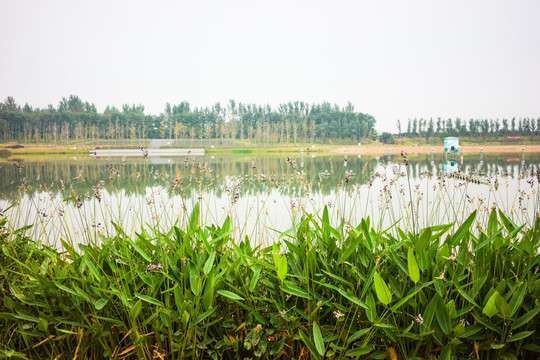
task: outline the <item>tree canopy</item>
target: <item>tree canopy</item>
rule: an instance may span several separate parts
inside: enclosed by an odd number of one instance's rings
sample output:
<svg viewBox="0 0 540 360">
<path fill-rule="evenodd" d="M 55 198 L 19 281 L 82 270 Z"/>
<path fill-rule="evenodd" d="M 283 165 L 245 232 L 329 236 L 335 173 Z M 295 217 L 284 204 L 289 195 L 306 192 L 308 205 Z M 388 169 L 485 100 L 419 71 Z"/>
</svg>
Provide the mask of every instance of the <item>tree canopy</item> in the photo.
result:
<svg viewBox="0 0 540 360">
<path fill-rule="evenodd" d="M 121 141 L 129 139 L 173 139 L 177 140 L 216 139 L 223 141 L 240 139 L 260 144 L 289 144 L 323 142 L 333 139 L 352 140 L 376 137 L 375 118 L 371 115 L 355 111 L 354 106 L 350 103 L 343 107 L 325 102 L 318 104 L 310 104 L 300 101 L 284 103 L 275 108 L 268 105 L 242 103 L 231 100 L 226 104 L 217 103 L 209 107 L 193 107 L 186 100 L 175 104 L 167 103 L 161 113 L 156 115 L 146 114 L 143 104 L 123 104 L 120 109 L 114 106 L 107 106 L 102 113 L 98 113 L 94 104 L 83 100 L 74 94 L 66 98 L 62 98 L 57 106 L 51 105 L 44 109 L 34 108 L 27 103 L 21 107 L 9 96 L 0 106 L 0 136 L 2 141 L 16 141 L 24 143 L 53 143 L 68 144 L 72 141 L 95 141 L 106 140 Z"/>
</svg>

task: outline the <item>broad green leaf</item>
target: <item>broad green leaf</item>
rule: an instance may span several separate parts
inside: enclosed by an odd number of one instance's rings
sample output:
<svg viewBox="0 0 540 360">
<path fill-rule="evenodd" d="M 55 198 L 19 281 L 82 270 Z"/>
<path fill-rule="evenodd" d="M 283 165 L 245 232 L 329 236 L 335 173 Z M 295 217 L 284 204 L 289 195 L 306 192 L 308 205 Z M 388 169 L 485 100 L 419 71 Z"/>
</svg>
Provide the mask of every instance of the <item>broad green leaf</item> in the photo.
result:
<svg viewBox="0 0 540 360">
<path fill-rule="evenodd" d="M 323 338 L 319 327 L 317 323 L 313 321 L 313 336 L 315 344 L 315 346 L 319 355 L 324 356 L 325 352 L 326 352 Z"/>
<path fill-rule="evenodd" d="M 512 342 L 520 340 L 529 336 L 533 334 L 535 332 L 533 331 L 525 331 L 512 335 L 508 340 L 508 342 Z"/>
<path fill-rule="evenodd" d="M 36 317 L 30 315 L 24 314 L 9 314 L 15 318 L 23 320 L 32 322 L 39 323 L 40 319 Z"/>
<path fill-rule="evenodd" d="M 170 327 L 170 319 L 168 315 L 162 312 L 160 312 L 159 315 L 161 322 L 166 328 Z"/>
<path fill-rule="evenodd" d="M 353 288 L 354 286 L 352 283 L 333 273 L 325 270 L 322 270 L 323 274 L 324 273 L 333 279 L 336 280 L 341 283 L 347 288 Z"/>
<path fill-rule="evenodd" d="M 526 344 L 521 347 L 525 350 L 531 351 L 533 352 L 540 353 L 540 345 L 534 344 Z"/>
<path fill-rule="evenodd" d="M 353 242 L 354 243 L 350 244 L 340 257 L 338 261 L 338 265 L 343 263 L 345 261 L 351 256 L 353 252 L 357 251 L 358 247 L 358 246 L 363 240 L 362 236 L 358 236 Z"/>
<path fill-rule="evenodd" d="M 191 327 L 196 325 L 205 319 L 218 309 L 215 307 L 201 314 L 194 319 L 189 325 Z"/>
<path fill-rule="evenodd" d="M 186 329 L 188 325 L 188 322 L 190 318 L 190 314 L 186 311 L 185 310 L 182 316 L 180 322 L 182 326 L 182 329 Z"/>
<path fill-rule="evenodd" d="M 107 304 L 108 300 L 104 298 L 99 298 L 95 303 L 95 307 L 97 310 L 101 310 Z"/>
<path fill-rule="evenodd" d="M 425 229 L 420 237 L 417 242 L 415 248 L 416 251 L 419 252 L 423 251 L 429 244 L 431 240 L 432 232 L 431 228 L 429 227 Z"/>
<path fill-rule="evenodd" d="M 144 259 L 145 260 L 150 263 L 151 262 L 151 258 L 138 244 L 134 241 L 129 241 L 129 242 L 131 245 Z"/>
<path fill-rule="evenodd" d="M 449 334 L 451 330 L 451 324 L 449 315 L 448 310 L 442 298 L 437 294 L 436 296 L 437 300 L 437 304 L 435 312 L 436 317 L 439 325 L 444 334 Z"/>
<path fill-rule="evenodd" d="M 99 272 L 88 256 L 87 254 L 84 258 L 85 259 L 85 263 L 88 268 L 94 277 L 95 277 L 98 282 L 101 281 L 101 276 Z"/>
<path fill-rule="evenodd" d="M 222 226 L 222 230 L 224 233 L 228 233 L 230 229 L 231 220 L 229 215 L 228 215 L 225 220 Z"/>
<path fill-rule="evenodd" d="M 526 292 L 526 283 L 522 282 L 517 288 L 512 296 L 512 297 L 509 304 L 510 306 L 510 316 L 513 316 L 517 311 L 521 305 L 525 296 Z"/>
<path fill-rule="evenodd" d="M 408 274 L 408 271 L 407 266 L 400 256 L 394 251 L 392 249 L 389 253 L 390 256 L 394 264 L 395 264 L 402 270 L 404 274 Z"/>
<path fill-rule="evenodd" d="M 319 357 L 317 349 L 313 343 L 306 334 L 303 333 L 302 330 L 299 330 L 298 334 L 302 340 L 308 348 L 313 356 L 318 359 Z"/>
<path fill-rule="evenodd" d="M 477 210 L 474 210 L 474 211 L 463 223 L 454 234 L 451 239 L 450 241 L 450 245 L 453 246 L 460 242 L 467 233 L 468 233 L 469 229 L 476 218 Z"/>
<path fill-rule="evenodd" d="M 214 278 L 214 271 L 211 271 L 208 275 L 207 279 L 206 280 L 203 295 L 203 304 L 206 310 L 208 310 L 212 308 L 214 297 L 214 287 L 215 283 Z"/>
<path fill-rule="evenodd" d="M 448 244 L 444 244 L 443 246 L 438 249 L 438 259 L 441 263 L 442 262 L 447 258 L 450 256 L 450 250 Z"/>
<path fill-rule="evenodd" d="M 376 318 L 377 317 L 376 306 L 374 298 L 372 293 L 371 291 L 367 293 L 366 300 L 366 305 L 368 306 L 368 310 L 366 312 L 367 317 L 370 322 L 373 322 Z"/>
<path fill-rule="evenodd" d="M 424 311 L 422 315 L 424 319 L 424 325 L 429 329 L 431 329 L 431 324 L 433 321 L 434 316 L 435 318 L 435 310 L 437 307 L 437 298 L 433 297 Z"/>
<path fill-rule="evenodd" d="M 135 294 L 136 297 L 151 304 L 162 307 L 164 307 L 164 303 L 153 297 L 141 294 Z"/>
<path fill-rule="evenodd" d="M 173 293 L 174 295 L 174 301 L 177 308 L 177 309 L 181 309 L 184 302 L 184 297 L 182 293 L 182 290 L 177 283 L 174 287 Z"/>
<path fill-rule="evenodd" d="M 252 292 L 254 291 L 257 284 L 262 270 L 262 266 L 256 266 L 254 269 L 254 273 L 252 277 L 250 282 L 249 287 L 250 292 Z"/>
<path fill-rule="evenodd" d="M 42 318 L 40 318 L 38 324 L 38 328 L 39 330 L 44 332 L 48 330 L 49 323 L 48 322 L 48 321 Z"/>
<path fill-rule="evenodd" d="M 329 214 L 327 205 L 325 205 L 323 210 L 322 223 L 324 225 L 330 226 Z"/>
<path fill-rule="evenodd" d="M 286 338 L 282 338 L 274 344 L 270 350 L 270 355 L 274 355 L 280 352 L 282 349 L 284 345 Z"/>
<path fill-rule="evenodd" d="M 142 304 L 141 300 L 138 300 L 133 306 L 130 310 L 130 318 L 133 320 L 135 320 L 139 315 L 142 309 Z"/>
<path fill-rule="evenodd" d="M 362 336 L 368 333 L 372 328 L 373 327 L 367 327 L 369 328 L 362 329 L 357 331 L 350 336 L 347 340 L 347 344 L 349 344 L 355 341 Z"/>
<path fill-rule="evenodd" d="M 516 356 L 509 350 L 508 351 L 507 351 L 501 356 L 501 360 L 518 360 Z"/>
<path fill-rule="evenodd" d="M 473 324 L 475 325 L 468 326 L 466 327 L 464 333 L 459 337 L 467 338 L 469 338 L 473 335 L 485 329 L 481 324 Z"/>
<path fill-rule="evenodd" d="M 391 302 L 392 296 L 388 287 L 384 281 L 381 277 L 378 272 L 374 272 L 374 285 L 377 297 L 382 304 L 387 305 Z"/>
<path fill-rule="evenodd" d="M 374 326 L 379 328 L 386 329 L 394 329 L 394 325 L 389 324 L 381 322 L 374 322 Z"/>
<path fill-rule="evenodd" d="M 215 251 L 212 251 L 210 255 L 204 265 L 203 270 L 203 272 L 206 276 L 210 272 L 213 266 L 216 253 Z"/>
<path fill-rule="evenodd" d="M 531 240 L 531 236 L 527 235 L 525 237 L 524 235 L 522 239 L 518 244 L 518 248 L 525 252 L 530 256 L 534 256 L 534 248 L 533 244 Z"/>
<path fill-rule="evenodd" d="M 93 302 L 93 301 L 88 294 L 88 293 L 76 285 L 73 285 L 74 290 L 84 299 L 89 302 Z"/>
<path fill-rule="evenodd" d="M 411 279 L 415 284 L 419 281 L 420 277 L 420 274 L 417 262 L 413 252 L 411 248 L 409 248 L 408 251 L 408 268 L 409 276 Z"/>
<path fill-rule="evenodd" d="M 477 307 L 480 307 L 474 300 L 470 295 L 460 288 L 457 289 L 459 293 L 460 294 L 469 302 L 473 305 Z"/>
<path fill-rule="evenodd" d="M 490 329 L 496 333 L 501 336 L 502 334 L 502 329 L 501 329 L 495 324 L 490 321 L 489 321 L 482 316 L 477 315 L 473 313 L 473 316 L 476 321 L 486 327 Z"/>
<path fill-rule="evenodd" d="M 499 315 L 505 319 L 509 318 L 510 311 L 510 307 L 509 305 L 504 298 L 497 290 L 494 295 L 495 295 L 495 304 L 497 308 Z"/>
<path fill-rule="evenodd" d="M 59 283 L 55 282 L 55 285 L 60 289 L 71 294 L 77 296 L 81 296 L 76 291 L 69 288 Z"/>
<path fill-rule="evenodd" d="M 358 347 L 348 350 L 345 354 L 346 356 L 351 357 L 355 357 L 367 354 L 373 350 L 371 347 Z"/>
<path fill-rule="evenodd" d="M 502 222 L 506 228 L 509 233 L 513 232 L 517 226 L 506 216 L 502 210 L 503 209 L 499 209 L 499 217 L 500 217 Z"/>
<path fill-rule="evenodd" d="M 488 300 L 482 312 L 487 316 L 490 318 L 499 312 L 498 311 L 496 304 L 496 300 L 498 292 L 495 291 Z"/>
<path fill-rule="evenodd" d="M 272 251 L 272 256 L 274 265 L 276 268 L 276 272 L 279 265 L 280 261 L 279 249 L 278 248 L 277 243 L 274 242 L 273 244 Z"/>
<path fill-rule="evenodd" d="M 497 213 L 495 208 L 493 208 L 491 212 L 489 217 L 487 229 L 487 233 L 488 237 L 493 238 L 497 232 L 498 231 L 499 221 L 498 223 Z"/>
<path fill-rule="evenodd" d="M 451 347 L 450 345 L 446 345 L 446 346 L 443 350 L 438 358 L 438 360 L 450 360 L 451 358 Z"/>
<path fill-rule="evenodd" d="M 540 308 L 535 308 L 517 319 L 513 322 L 511 329 L 516 329 L 526 324 L 531 320 L 540 312 Z"/>
<path fill-rule="evenodd" d="M 359 306 L 367 310 L 368 308 L 367 304 L 366 304 L 358 299 L 357 297 L 351 294 L 349 294 L 345 291 L 341 289 L 337 289 L 339 293 L 350 301 Z"/>
<path fill-rule="evenodd" d="M 226 290 L 218 290 L 217 293 L 227 298 L 240 301 L 244 300 L 242 297 L 230 291 Z"/>
<path fill-rule="evenodd" d="M 279 265 L 277 271 L 277 275 L 279 279 L 279 280 L 283 281 L 286 277 L 287 276 L 288 264 L 286 256 L 281 256 L 279 261 Z"/>
<path fill-rule="evenodd" d="M 308 293 L 303 289 L 295 285 L 291 282 L 285 282 L 283 286 L 281 287 L 284 292 L 300 297 L 308 299 L 310 299 L 310 297 Z"/>
<path fill-rule="evenodd" d="M 188 231 L 190 233 L 194 233 L 195 231 L 199 226 L 199 220 L 200 212 L 199 203 L 197 202 L 194 207 L 191 214 L 189 222 L 189 226 Z"/>
<path fill-rule="evenodd" d="M 199 275 L 198 272 L 195 267 L 191 267 L 190 270 L 190 288 L 193 293 L 195 296 L 199 296 L 201 294 L 202 288 L 202 279 Z"/>
<path fill-rule="evenodd" d="M 433 282 L 434 281 L 430 281 L 430 282 L 419 285 L 410 290 L 410 292 L 391 307 L 391 311 L 394 312 L 406 303 L 419 292 L 425 287 L 430 286 Z"/>
<path fill-rule="evenodd" d="M 387 359 L 388 357 L 388 356 L 387 352 L 379 351 L 377 351 L 370 355 L 371 360 L 372 359 L 378 360 L 383 359 Z M 408 358 L 411 360 L 422 360 L 420 359 L 416 359 L 412 356 Z"/>
</svg>

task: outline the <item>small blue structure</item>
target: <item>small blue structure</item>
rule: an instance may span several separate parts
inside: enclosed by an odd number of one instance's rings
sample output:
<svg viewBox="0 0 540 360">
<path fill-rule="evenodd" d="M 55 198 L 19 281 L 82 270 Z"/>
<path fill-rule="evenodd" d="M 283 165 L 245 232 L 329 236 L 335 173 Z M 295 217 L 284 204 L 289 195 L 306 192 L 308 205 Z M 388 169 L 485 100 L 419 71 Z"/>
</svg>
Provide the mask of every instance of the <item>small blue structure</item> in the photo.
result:
<svg viewBox="0 0 540 360">
<path fill-rule="evenodd" d="M 447 137 L 445 138 L 444 139 L 444 151 L 447 152 L 459 152 L 459 138 L 453 137 Z"/>
</svg>

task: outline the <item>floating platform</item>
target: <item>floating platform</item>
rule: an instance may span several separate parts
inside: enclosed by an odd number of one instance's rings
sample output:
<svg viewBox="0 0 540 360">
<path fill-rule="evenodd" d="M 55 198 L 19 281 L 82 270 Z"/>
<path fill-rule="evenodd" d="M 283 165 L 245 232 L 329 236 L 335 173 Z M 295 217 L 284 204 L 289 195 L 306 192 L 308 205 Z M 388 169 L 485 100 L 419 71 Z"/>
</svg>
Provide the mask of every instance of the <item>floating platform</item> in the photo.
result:
<svg viewBox="0 0 540 360">
<path fill-rule="evenodd" d="M 137 149 L 99 149 L 90 151 L 90 155 L 98 157 L 120 157 L 124 156 L 129 157 L 145 157 L 143 156 L 152 157 L 177 156 L 205 156 L 205 148 L 198 148 L 196 149 L 143 149 L 145 150 Z"/>
</svg>

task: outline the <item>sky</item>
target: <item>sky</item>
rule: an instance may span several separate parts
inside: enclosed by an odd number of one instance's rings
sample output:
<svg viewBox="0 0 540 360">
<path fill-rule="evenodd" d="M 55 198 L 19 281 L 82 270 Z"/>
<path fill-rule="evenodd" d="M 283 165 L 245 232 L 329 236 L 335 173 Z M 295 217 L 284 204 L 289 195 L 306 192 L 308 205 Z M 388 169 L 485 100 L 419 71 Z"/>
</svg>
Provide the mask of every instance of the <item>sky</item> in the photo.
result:
<svg viewBox="0 0 540 360">
<path fill-rule="evenodd" d="M 436 117 L 487 118 L 540 117 L 540 0 L 369 1 L 295 1 L 291 0 L 169 1 L 117 1 L 1 0 L 0 8 L 0 101 L 12 95 L 18 103 L 43 108 L 73 94 L 95 105 L 100 113 L 108 105 L 143 104 L 148 114 L 160 114 L 168 101 L 174 105 L 186 100 L 194 106 L 210 106 L 219 101 L 223 104 L 234 98 L 238 102 L 277 105 L 287 101 L 329 102 L 344 106 L 350 101 L 357 111 L 374 115 L 378 131 L 397 131 L 396 120 Z"/>
</svg>

